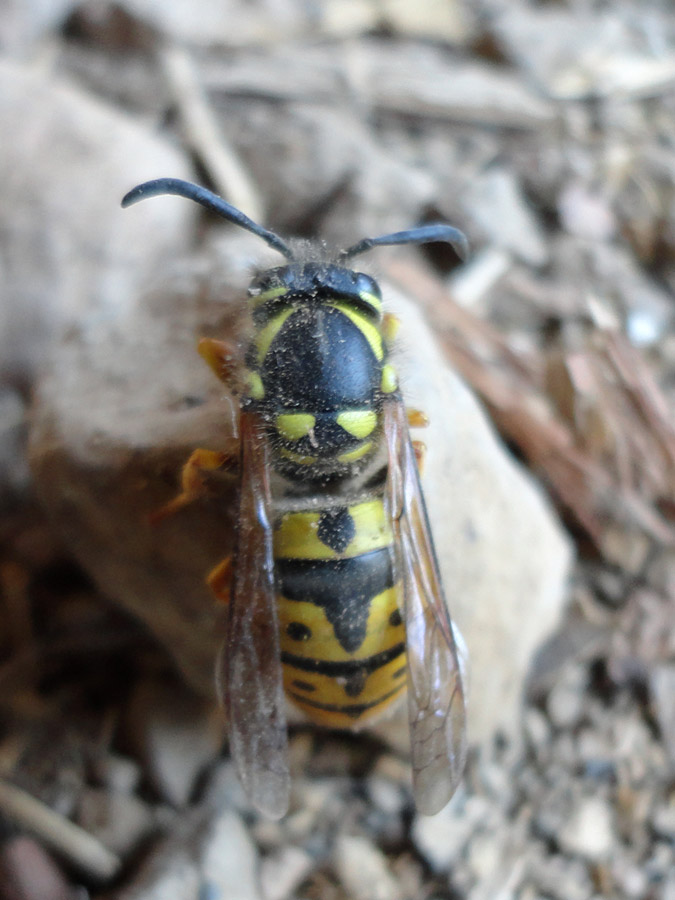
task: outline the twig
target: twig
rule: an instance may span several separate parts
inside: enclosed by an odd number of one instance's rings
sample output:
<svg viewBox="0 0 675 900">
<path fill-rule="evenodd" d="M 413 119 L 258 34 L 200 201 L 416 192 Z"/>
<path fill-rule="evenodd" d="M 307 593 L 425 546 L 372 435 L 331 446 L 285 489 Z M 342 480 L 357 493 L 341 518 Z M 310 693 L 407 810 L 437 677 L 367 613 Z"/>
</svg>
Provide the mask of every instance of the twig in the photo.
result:
<svg viewBox="0 0 675 900">
<path fill-rule="evenodd" d="M 121 859 L 109 850 L 99 841 L 87 832 L 20 788 L 0 778 L 0 811 L 19 825 L 29 831 L 76 866 L 101 881 L 108 880 L 118 872 L 121 865 Z"/>
</svg>

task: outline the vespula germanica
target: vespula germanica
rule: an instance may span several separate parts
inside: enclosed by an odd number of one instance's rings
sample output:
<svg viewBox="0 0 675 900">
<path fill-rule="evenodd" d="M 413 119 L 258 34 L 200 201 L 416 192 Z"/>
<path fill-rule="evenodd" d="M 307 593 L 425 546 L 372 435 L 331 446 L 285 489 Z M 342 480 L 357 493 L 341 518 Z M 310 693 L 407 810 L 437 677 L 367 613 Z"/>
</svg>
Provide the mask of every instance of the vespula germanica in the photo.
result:
<svg viewBox="0 0 675 900">
<path fill-rule="evenodd" d="M 419 811 L 432 815 L 449 802 L 466 760 L 464 695 L 455 633 L 449 617 L 421 488 L 414 442 L 389 351 L 397 320 L 383 312 L 381 289 L 370 275 L 352 270 L 347 262 L 375 246 L 445 241 L 463 255 L 467 241 L 460 231 L 440 223 L 360 241 L 328 261 L 298 255 L 281 239 L 208 190 L 178 179 L 160 179 L 139 185 L 123 198 L 123 207 L 154 195 L 175 194 L 192 200 L 258 236 L 286 258 L 286 264 L 258 274 L 247 291 L 254 333 L 244 354 L 225 342 L 202 338 L 200 352 L 225 384 L 244 383 L 239 405 L 239 503 L 234 561 L 226 560 L 208 576 L 216 595 L 229 601 L 227 640 L 218 663 L 217 680 L 229 721 L 231 751 L 245 789 L 256 807 L 275 818 L 287 812 L 290 783 L 284 694 L 313 721 L 330 727 L 357 728 L 390 707 L 407 686 L 415 800 Z M 225 465 L 226 453 L 196 449 L 183 469 L 183 490 L 159 515 L 174 511 L 203 492 L 203 471 Z M 280 486 L 273 487 L 271 472 L 277 473 Z M 412 414 L 413 423 L 422 424 L 421 414 Z"/>
</svg>

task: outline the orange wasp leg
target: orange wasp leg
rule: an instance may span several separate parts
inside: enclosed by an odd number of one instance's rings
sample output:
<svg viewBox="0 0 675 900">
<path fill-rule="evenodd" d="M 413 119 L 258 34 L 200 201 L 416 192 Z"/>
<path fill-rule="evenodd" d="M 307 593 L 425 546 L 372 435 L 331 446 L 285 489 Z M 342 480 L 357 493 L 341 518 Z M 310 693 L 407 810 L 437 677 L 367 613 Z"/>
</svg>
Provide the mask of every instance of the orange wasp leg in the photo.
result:
<svg viewBox="0 0 675 900">
<path fill-rule="evenodd" d="M 219 379 L 226 384 L 230 384 L 239 366 L 239 361 L 236 346 L 228 342 L 207 338 L 201 338 L 197 348 L 199 353 Z"/>
<path fill-rule="evenodd" d="M 412 428 L 427 428 L 430 423 L 429 417 L 423 412 L 415 408 L 408 408 L 406 411 L 408 426 Z"/>
<path fill-rule="evenodd" d="M 410 441 L 411 442 L 415 456 L 418 470 L 421 476 L 423 473 L 426 459 L 427 447 L 425 443 L 417 440 Z"/>
<path fill-rule="evenodd" d="M 230 601 L 231 593 L 231 585 L 233 564 L 232 563 L 232 556 L 228 556 L 211 570 L 206 579 L 206 582 L 217 600 L 227 605 Z"/>
<path fill-rule="evenodd" d="M 218 470 L 234 462 L 238 457 L 238 441 L 234 438 L 232 452 L 225 452 L 197 449 L 192 453 L 182 468 L 181 479 L 181 492 L 173 499 L 152 513 L 148 518 L 150 524 L 155 524 L 172 515 L 192 502 L 208 493 L 208 489 L 204 473 Z M 239 363 L 236 346 L 228 342 L 203 337 L 198 344 L 198 352 L 221 381 L 227 384 L 231 383 L 238 368 Z"/>
<path fill-rule="evenodd" d="M 235 454 L 203 449 L 196 449 L 190 456 L 184 465 L 181 474 L 181 492 L 168 503 L 151 513 L 148 519 L 151 524 L 155 524 L 172 515 L 192 502 L 208 493 L 208 489 L 203 473 L 220 469 L 233 462 L 236 458 Z"/>
<path fill-rule="evenodd" d="M 398 317 L 391 313 L 385 313 L 382 320 L 382 333 L 387 344 L 393 343 L 401 326 L 401 322 Z"/>
<path fill-rule="evenodd" d="M 423 412 L 415 408 L 410 408 L 406 410 L 408 426 L 412 428 L 423 428 L 428 426 L 430 421 L 427 415 Z M 417 440 L 411 441 L 419 473 L 422 475 L 424 470 L 427 448 L 424 442 Z"/>
</svg>

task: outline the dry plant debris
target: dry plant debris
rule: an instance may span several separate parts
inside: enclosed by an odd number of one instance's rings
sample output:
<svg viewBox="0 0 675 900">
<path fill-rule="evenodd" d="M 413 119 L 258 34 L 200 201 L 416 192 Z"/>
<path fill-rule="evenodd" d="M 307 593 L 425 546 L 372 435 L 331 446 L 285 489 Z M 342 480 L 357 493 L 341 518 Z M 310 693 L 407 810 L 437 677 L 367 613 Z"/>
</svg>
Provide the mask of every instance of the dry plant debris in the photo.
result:
<svg viewBox="0 0 675 900">
<path fill-rule="evenodd" d="M 661 0 L 537 3 L 532 0 L 421 0 L 414 5 L 396 0 L 209 2 L 131 0 L 39 3 L 9 0 L 0 11 L 1 62 L 31 77 L 20 129 L 3 121 L 0 173 L 13 200 L 0 211 L 4 294 L 0 312 L 0 880 L 2 900 L 249 898 L 253 900 L 418 900 L 594 900 L 600 898 L 675 899 L 675 547 L 674 321 L 675 227 L 673 152 L 675 33 L 671 7 Z M 61 327 L 79 327 L 71 286 L 85 299 L 109 253 L 100 229 L 120 193 L 110 185 L 138 161 L 120 136 L 95 141 L 85 112 L 71 114 L 70 133 L 89 134 L 89 142 L 55 148 L 38 95 L 43 86 L 62 82 L 148 146 L 159 136 L 165 158 L 195 173 L 280 231 L 336 241 L 442 217 L 467 230 L 475 250 L 472 264 L 453 272 L 446 257 L 382 257 L 382 273 L 418 298 L 453 364 L 484 402 L 502 436 L 549 489 L 577 542 L 579 553 L 568 620 L 535 662 L 522 722 L 522 742 L 499 740 L 475 750 L 461 793 L 443 815 L 427 820 L 413 817 L 404 757 L 371 738 L 316 733 L 299 726 L 291 738 L 296 785 L 291 815 L 276 824 L 252 816 L 201 700 L 191 704 L 164 654 L 132 620 L 111 608 L 72 561 L 34 501 L 25 463 L 25 412 L 37 366 Z M 95 186 L 100 205 L 77 203 L 77 175 L 115 145 Z M 186 736 L 176 769 L 176 733 L 166 726 L 166 709 L 183 697 L 174 724 Z M 8 116 L 10 77 L 4 69 L 0 116 Z M 38 177 L 73 186 L 66 199 Z"/>
</svg>

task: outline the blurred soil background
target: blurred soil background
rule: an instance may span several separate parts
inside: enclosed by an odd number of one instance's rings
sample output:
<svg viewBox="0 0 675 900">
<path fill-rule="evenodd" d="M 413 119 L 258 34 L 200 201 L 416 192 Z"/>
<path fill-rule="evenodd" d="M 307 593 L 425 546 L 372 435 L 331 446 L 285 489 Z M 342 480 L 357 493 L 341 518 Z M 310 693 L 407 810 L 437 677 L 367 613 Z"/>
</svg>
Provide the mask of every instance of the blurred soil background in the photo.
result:
<svg viewBox="0 0 675 900">
<path fill-rule="evenodd" d="M 600 897 L 675 900 L 675 333 L 675 15 L 669 0 L 527 2 L 523 0 L 258 0 L 124 0 L 104 2 L 5 0 L 0 4 L 0 641 L 0 896 L 5 900 L 77 900 L 81 898 L 239 900 L 587 900 Z M 564 623 L 533 661 L 521 717 L 511 733 L 473 747 L 464 784 L 448 809 L 433 820 L 415 816 L 405 755 L 374 736 L 325 734 L 300 725 L 292 731 L 293 809 L 281 822 L 267 822 L 249 811 L 228 758 L 220 712 L 183 684 L 167 654 L 137 621 L 101 596 L 37 503 L 25 452 L 33 387 L 60 339 L 136 295 L 160 261 L 203 240 L 210 222 L 178 200 L 141 231 L 117 210 L 121 195 L 140 180 L 172 174 L 203 182 L 282 235 L 318 236 L 338 245 L 433 220 L 445 219 L 468 233 L 473 255 L 462 267 L 450 251 L 382 255 L 378 273 L 417 300 L 452 366 L 479 397 L 505 442 L 547 491 L 578 551 Z"/>
</svg>

